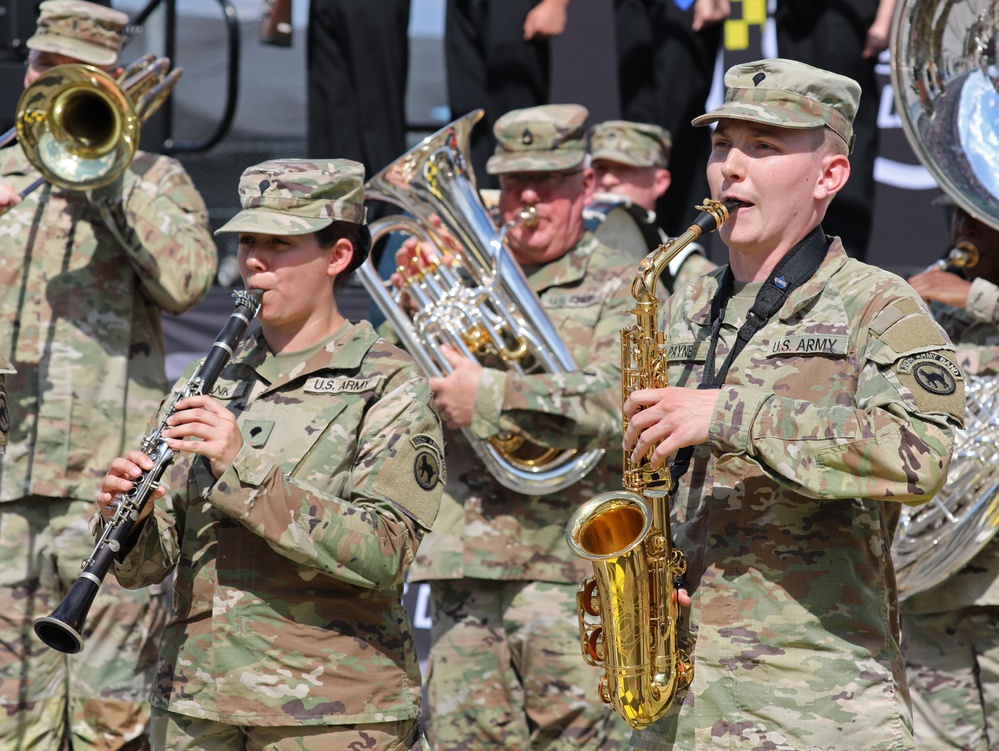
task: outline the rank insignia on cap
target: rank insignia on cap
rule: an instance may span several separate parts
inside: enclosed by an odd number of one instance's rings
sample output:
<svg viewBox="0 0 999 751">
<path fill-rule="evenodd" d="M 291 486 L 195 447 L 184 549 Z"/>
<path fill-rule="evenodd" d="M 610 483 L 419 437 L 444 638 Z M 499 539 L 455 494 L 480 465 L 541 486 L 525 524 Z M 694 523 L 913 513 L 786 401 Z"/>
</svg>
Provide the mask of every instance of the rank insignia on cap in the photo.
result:
<svg viewBox="0 0 999 751">
<path fill-rule="evenodd" d="M 410 439 L 416 450 L 414 461 L 414 477 L 418 485 L 425 490 L 431 490 L 439 483 L 446 484 L 446 470 L 443 460 L 443 452 L 435 440 L 429 436 L 421 434 L 415 436 Z"/>
<path fill-rule="evenodd" d="M 758 72 L 753 78 L 754 85 L 757 86 L 765 80 L 766 74 L 762 72 Z"/>
<path fill-rule="evenodd" d="M 532 133 L 529 129 L 525 129 L 522 134 L 521 140 L 524 145 L 529 145 L 533 144 L 534 138 Z"/>
</svg>

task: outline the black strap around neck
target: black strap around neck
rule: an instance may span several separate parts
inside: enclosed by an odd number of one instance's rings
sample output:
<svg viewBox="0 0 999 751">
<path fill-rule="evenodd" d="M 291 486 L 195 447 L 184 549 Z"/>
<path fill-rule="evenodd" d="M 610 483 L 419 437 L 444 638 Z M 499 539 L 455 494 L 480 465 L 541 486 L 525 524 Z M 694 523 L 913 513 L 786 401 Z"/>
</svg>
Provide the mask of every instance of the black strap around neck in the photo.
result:
<svg viewBox="0 0 999 751">
<path fill-rule="evenodd" d="M 816 227 L 781 259 L 761 288 L 733 345 L 720 370 L 715 373 L 715 354 L 727 305 L 733 295 L 734 279 L 730 266 L 726 268 L 712 302 L 710 345 L 705 361 L 703 377 L 698 389 L 714 389 L 722 386 L 732 364 L 753 336 L 779 311 L 792 292 L 811 278 L 818 269 L 827 254 L 829 242 L 821 227 Z M 695 446 L 689 446 L 679 450 L 675 456 L 670 471 L 676 484 L 686 472 Z"/>
</svg>

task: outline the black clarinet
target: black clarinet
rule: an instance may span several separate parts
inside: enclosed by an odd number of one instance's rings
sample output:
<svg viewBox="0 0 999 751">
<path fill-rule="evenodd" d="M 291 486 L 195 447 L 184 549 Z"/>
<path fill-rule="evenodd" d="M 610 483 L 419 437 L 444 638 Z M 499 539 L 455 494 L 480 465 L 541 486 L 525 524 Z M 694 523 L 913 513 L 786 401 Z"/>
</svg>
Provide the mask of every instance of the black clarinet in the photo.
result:
<svg viewBox="0 0 999 751">
<path fill-rule="evenodd" d="M 167 427 L 167 419 L 175 413 L 176 403 L 185 398 L 208 393 L 232 356 L 234 348 L 259 310 L 262 290 L 234 291 L 235 309 L 214 342 L 212 348 L 197 371 L 186 383 L 174 399 L 159 426 L 143 439 L 140 449 L 153 461 L 152 469 L 143 471 L 129 492 L 116 496 L 117 506 L 113 518 L 107 523 L 91 554 L 82 564 L 82 571 L 58 606 L 49 616 L 37 618 L 34 622 L 34 633 L 49 647 L 68 654 L 76 654 L 85 647 L 81 634 L 84 622 L 101 585 L 116 556 L 130 536 L 140 513 L 160 483 L 163 474 L 175 457 L 162 434 Z"/>
</svg>

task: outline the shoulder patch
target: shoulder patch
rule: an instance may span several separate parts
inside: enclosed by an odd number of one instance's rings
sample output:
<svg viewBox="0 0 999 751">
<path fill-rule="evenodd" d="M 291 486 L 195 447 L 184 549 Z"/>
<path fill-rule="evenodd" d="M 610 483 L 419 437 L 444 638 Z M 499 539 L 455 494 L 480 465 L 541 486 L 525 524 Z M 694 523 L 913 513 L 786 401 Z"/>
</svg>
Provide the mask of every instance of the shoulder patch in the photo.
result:
<svg viewBox="0 0 999 751">
<path fill-rule="evenodd" d="M 944 412 L 955 416 L 960 423 L 965 413 L 964 374 L 949 352 L 934 352 L 930 351 L 899 358 L 894 369 L 903 385 L 911 391 L 919 409 L 925 412 Z"/>
<path fill-rule="evenodd" d="M 444 462 L 443 451 L 434 438 L 425 434 L 414 435 L 410 440 L 415 450 L 415 454 L 413 467 L 415 480 L 419 486 L 425 490 L 431 490 L 439 483 L 443 485 L 446 484 L 446 466 Z"/>
</svg>

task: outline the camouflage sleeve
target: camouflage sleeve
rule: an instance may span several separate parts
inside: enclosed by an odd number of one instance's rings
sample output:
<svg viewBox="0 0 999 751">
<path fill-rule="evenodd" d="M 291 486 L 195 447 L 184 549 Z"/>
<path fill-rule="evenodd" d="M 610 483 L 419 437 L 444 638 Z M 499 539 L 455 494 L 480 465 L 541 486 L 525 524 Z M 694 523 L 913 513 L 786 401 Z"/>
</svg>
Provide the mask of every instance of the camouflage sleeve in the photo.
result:
<svg viewBox="0 0 999 751">
<path fill-rule="evenodd" d="M 179 559 L 179 543 L 175 525 L 175 517 L 170 509 L 172 504 L 165 502 L 158 502 L 152 516 L 148 517 L 137 534 L 133 545 L 126 555 L 115 562 L 114 571 L 115 577 L 122 586 L 128 589 L 135 589 L 159 583 L 165 580 L 173 570 Z"/>
<path fill-rule="evenodd" d="M 625 311 L 633 305 L 629 287 L 621 281 L 606 298 L 593 333 L 587 363 L 578 363 L 579 369 L 570 373 L 522 375 L 513 371 L 485 370 L 476 395 L 471 430 L 481 439 L 503 433 L 524 436 L 541 445 L 558 449 L 605 448 L 622 440 L 622 426 L 620 330 L 634 322 Z"/>
<path fill-rule="evenodd" d="M 827 406 L 781 396 L 765 388 L 725 386 L 716 404 L 709 436 L 714 452 L 748 455 L 781 484 L 811 498 L 863 498 L 919 503 L 930 499 L 944 484 L 954 441 L 954 431 L 962 426 L 964 411 L 964 377 L 943 334 L 916 301 L 905 300 L 889 307 L 870 324 L 870 338 L 859 353 L 863 365 L 852 402 Z"/>
<path fill-rule="evenodd" d="M 105 223 L 128 253 L 132 264 L 147 294 L 162 309 L 175 314 L 186 312 L 204 298 L 211 286 L 217 267 L 217 250 L 209 227 L 206 207 L 202 198 L 179 162 L 171 158 L 141 153 L 120 180 L 90 193 L 90 199 L 99 208 Z"/>
<path fill-rule="evenodd" d="M 358 445 L 344 499 L 317 491 L 309 481 L 328 478 L 331 468 L 320 463 L 300 476 L 289 476 L 257 450 L 245 444 L 230 469 L 206 492 L 206 500 L 266 540 L 273 550 L 300 565 L 309 567 L 346 583 L 365 588 L 387 587 L 401 583 L 425 530 L 429 529 L 436 515 L 444 484 L 443 441 L 439 419 L 429 405 L 429 389 L 422 375 L 389 388 L 367 412 L 361 426 L 327 426 L 327 441 L 337 441 L 338 430 L 357 431 Z"/>
<path fill-rule="evenodd" d="M 999 287 L 984 279 L 978 278 L 973 280 L 965 308 L 966 312 L 979 322 L 999 324 Z"/>
</svg>

